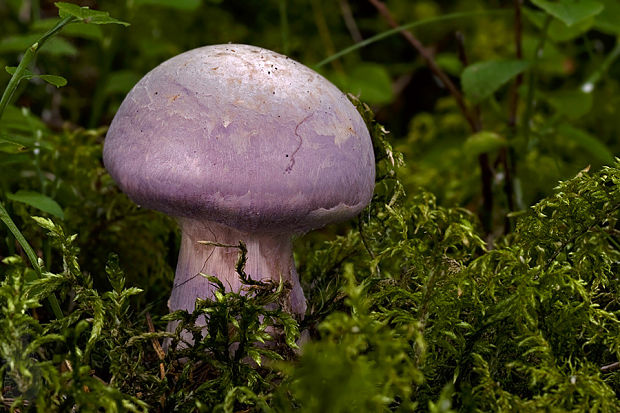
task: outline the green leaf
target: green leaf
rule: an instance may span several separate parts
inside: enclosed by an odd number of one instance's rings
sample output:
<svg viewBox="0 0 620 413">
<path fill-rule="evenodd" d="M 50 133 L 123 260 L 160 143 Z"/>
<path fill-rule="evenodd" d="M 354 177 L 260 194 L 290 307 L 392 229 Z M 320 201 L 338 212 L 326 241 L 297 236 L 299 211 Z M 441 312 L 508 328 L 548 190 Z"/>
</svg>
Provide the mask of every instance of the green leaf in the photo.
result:
<svg viewBox="0 0 620 413">
<path fill-rule="evenodd" d="M 547 41 L 544 46 L 542 56 L 539 56 L 536 62 L 536 67 L 537 71 L 564 76 L 567 74 L 567 69 L 566 65 L 567 59 L 567 55 L 562 52 L 553 42 Z M 535 60 L 539 45 L 539 39 L 535 37 L 524 34 L 522 48 L 523 46 L 523 54 L 526 60 L 530 59 Z"/>
<path fill-rule="evenodd" d="M 27 35 L 17 35 L 4 37 L 0 42 L 0 53 L 9 53 L 22 52 L 29 47 L 39 39 L 41 35 L 35 34 L 29 34 Z"/>
<path fill-rule="evenodd" d="M 100 338 L 103 327 L 104 326 L 105 318 L 103 303 L 101 299 L 97 293 L 94 290 L 93 293 L 89 298 L 90 304 L 92 308 L 93 314 L 93 321 L 91 333 L 86 346 L 86 353 L 89 354 L 93 347 Z"/>
<path fill-rule="evenodd" d="M 143 292 L 143 289 L 136 287 L 131 287 L 122 291 L 122 295 L 123 297 L 127 297 L 140 294 Z"/>
<path fill-rule="evenodd" d="M 558 2 L 552 2 L 544 0 L 532 0 L 532 3 L 563 22 L 569 26 L 591 17 L 595 16 L 602 12 L 604 8 L 604 5 L 598 1 L 590 0 L 562 0 Z"/>
<path fill-rule="evenodd" d="M 597 138 L 582 130 L 565 123 L 558 127 L 558 133 L 562 136 L 572 141 L 580 146 L 601 161 L 609 165 L 613 164 L 614 158 L 613 154 L 609 148 Z"/>
<path fill-rule="evenodd" d="M 331 79 L 334 83 L 342 89 L 355 95 L 359 95 L 361 100 L 373 104 L 383 104 L 391 102 L 393 98 L 392 83 L 386 68 L 382 65 L 371 63 L 363 63 L 358 65 L 348 74 L 334 74 Z"/>
<path fill-rule="evenodd" d="M 76 37 L 92 40 L 103 40 L 103 30 L 99 26 L 91 24 L 81 23 L 74 23 L 64 27 L 62 33 L 67 36 Z"/>
<path fill-rule="evenodd" d="M 37 192 L 24 190 L 20 190 L 13 194 L 7 194 L 8 199 L 26 204 L 48 213 L 61 219 L 64 219 L 64 212 L 58 203 L 50 197 Z"/>
<path fill-rule="evenodd" d="M 26 79 L 39 78 L 50 84 L 51 84 L 57 87 L 61 87 L 66 85 L 67 81 L 64 77 L 56 75 L 38 75 L 33 73 L 27 69 L 23 75 L 22 74 L 22 79 Z M 9 74 L 13 75 L 16 71 L 17 67 L 8 67 L 8 66 L 4 68 Z"/>
<path fill-rule="evenodd" d="M 456 19 L 468 18 L 481 15 L 505 14 L 512 11 L 505 8 L 501 9 L 479 10 L 453 13 L 417 20 L 380 33 L 348 47 L 326 58 L 314 66 L 315 70 L 325 65 L 330 62 L 350 53 L 391 36 L 399 34 L 403 30 L 408 30 L 425 25 L 434 24 L 451 20 Z"/>
<path fill-rule="evenodd" d="M 76 47 L 66 40 L 60 37 L 53 37 L 46 41 L 39 52 L 44 53 L 56 56 L 76 56 L 78 52 Z"/>
<path fill-rule="evenodd" d="M 175 9 L 188 11 L 195 10 L 201 5 L 201 0 L 135 0 L 135 4 L 138 6 L 148 5 L 151 6 L 158 6 L 171 8 Z"/>
<path fill-rule="evenodd" d="M 108 12 L 93 10 L 87 7 L 81 7 L 75 4 L 60 2 L 56 2 L 55 5 L 59 11 L 59 16 L 62 18 L 72 16 L 85 23 L 96 24 L 119 24 L 125 26 L 129 26 L 129 23 L 110 17 Z"/>
<path fill-rule="evenodd" d="M 12 105 L 7 105 L 0 125 L 0 129 L 4 132 L 17 132 L 32 136 L 37 130 L 47 131 L 47 128 L 44 122 L 43 122 L 26 107 L 18 108 Z"/>
<path fill-rule="evenodd" d="M 139 81 L 141 77 L 136 73 L 130 70 L 121 70 L 123 71 L 112 72 L 108 77 L 104 90 L 105 95 L 109 95 L 117 93 L 125 94 L 130 91 L 133 86 Z"/>
<path fill-rule="evenodd" d="M 475 63 L 465 68 L 462 74 L 461 78 L 463 89 L 467 98 L 474 103 L 478 103 L 489 97 L 503 85 L 529 67 L 530 63 L 522 60 L 507 60 L 505 61 L 490 61 Z"/>
<path fill-rule="evenodd" d="M 7 135 L 0 133 L 0 152 L 11 153 L 17 153 L 25 151 L 27 145 L 25 145 L 20 141 L 19 137 L 15 137 Z"/>
<path fill-rule="evenodd" d="M 261 365 L 261 356 L 259 351 L 255 349 L 250 349 L 247 351 L 248 357 L 249 355 L 260 368 Z"/>
<path fill-rule="evenodd" d="M 506 145 L 507 141 L 501 136 L 496 133 L 487 131 L 482 131 L 468 137 L 464 144 L 464 148 L 465 153 L 471 156 L 476 156 L 480 154 L 493 151 Z"/>
<path fill-rule="evenodd" d="M 523 14 L 527 19 L 531 23 L 539 29 L 543 28 L 545 24 L 545 20 L 546 16 L 545 13 L 538 10 L 534 10 L 527 7 L 523 7 Z"/>
<path fill-rule="evenodd" d="M 67 281 L 63 275 L 54 274 L 47 272 L 42 275 L 42 278 L 34 279 L 28 286 L 28 293 L 29 297 L 33 298 L 39 301 L 41 301 L 51 295 L 55 291 Z"/>
<path fill-rule="evenodd" d="M 31 34 L 29 35 L 12 36 L 2 39 L 0 42 L 0 53 L 20 53 L 39 40 L 40 36 L 39 34 Z M 59 37 L 53 37 L 46 41 L 40 51 L 51 55 L 60 56 L 73 56 L 77 54 L 77 49 L 69 42 Z"/>
<path fill-rule="evenodd" d="M 463 65 L 461 61 L 456 54 L 452 53 L 441 53 L 436 56 L 436 62 L 440 68 L 441 68 L 449 74 L 455 76 L 460 76 L 463 70 Z"/>
<path fill-rule="evenodd" d="M 35 352 L 40 347 L 49 343 L 58 342 L 65 342 L 65 337 L 59 334 L 48 334 L 46 335 L 40 336 L 36 338 L 30 343 L 28 345 L 25 350 L 25 354 L 30 354 Z"/>
<path fill-rule="evenodd" d="M 566 90 L 564 91 L 559 91 L 548 94 L 546 98 L 550 105 L 559 113 L 566 116 L 571 119 L 576 119 L 586 114 L 591 110 L 593 102 L 593 97 L 591 93 L 587 93 L 580 91 L 570 91 Z"/>
<path fill-rule="evenodd" d="M 620 3 L 616 0 L 597 0 L 604 5 L 604 12 L 598 14 L 595 18 L 594 27 L 599 30 L 608 34 L 615 35 L 620 35 Z"/>
<path fill-rule="evenodd" d="M 45 229 L 49 230 L 52 234 L 57 232 L 56 226 L 52 220 L 47 218 L 36 216 L 32 216 L 31 218 L 40 226 Z"/>
<path fill-rule="evenodd" d="M 80 22 L 77 22 L 64 26 L 61 33 L 65 36 L 77 37 L 92 40 L 103 40 L 103 31 L 100 26 Z M 30 32 L 44 32 L 50 30 L 59 23 L 61 19 L 57 18 L 50 18 L 37 20 L 30 26 Z"/>
<path fill-rule="evenodd" d="M 31 162 L 31 155 L 25 154 L 18 154 L 12 153 L 8 154 L 0 153 L 0 165 L 3 166 L 12 165 L 23 164 Z"/>
<path fill-rule="evenodd" d="M 557 19 L 553 19 L 549 26 L 548 33 L 549 37 L 555 42 L 562 42 L 571 40 L 587 32 L 594 25 L 594 18 L 591 17 L 569 26 Z"/>
<path fill-rule="evenodd" d="M 45 75 L 38 75 L 37 77 L 54 86 L 59 87 L 65 86 L 67 84 L 67 80 L 64 77 L 56 75 L 49 75 L 43 74 Z"/>
<path fill-rule="evenodd" d="M 15 154 L 26 151 L 28 149 L 27 148 L 17 143 L 4 140 L 0 137 L 0 152 L 4 153 Z"/>
</svg>

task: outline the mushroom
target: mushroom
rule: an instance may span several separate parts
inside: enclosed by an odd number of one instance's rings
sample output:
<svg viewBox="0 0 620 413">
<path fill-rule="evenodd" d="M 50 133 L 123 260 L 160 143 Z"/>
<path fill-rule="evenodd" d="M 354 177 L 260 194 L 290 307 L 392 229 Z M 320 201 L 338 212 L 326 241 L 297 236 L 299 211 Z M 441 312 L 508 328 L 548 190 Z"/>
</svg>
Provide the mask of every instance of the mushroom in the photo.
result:
<svg viewBox="0 0 620 413">
<path fill-rule="evenodd" d="M 375 174 L 372 143 L 363 119 L 343 93 L 319 74 L 287 57 L 268 50 L 248 45 L 228 44 L 198 48 L 169 59 L 145 75 L 125 98 L 111 124 L 105 140 L 103 155 L 105 166 L 120 188 L 138 205 L 161 211 L 176 218 L 182 229 L 182 240 L 169 309 L 193 311 L 197 298 L 211 297 L 213 286 L 200 273 L 216 276 L 230 290 L 239 291 L 241 284 L 235 271 L 238 249 L 205 244 L 198 241 L 235 245 L 242 241 L 247 245 L 246 273 L 254 280 L 286 281 L 292 286 L 283 304 L 286 310 L 303 318 L 306 303 L 293 260 L 292 236 L 355 216 L 368 204 L 372 196 Z"/>
</svg>

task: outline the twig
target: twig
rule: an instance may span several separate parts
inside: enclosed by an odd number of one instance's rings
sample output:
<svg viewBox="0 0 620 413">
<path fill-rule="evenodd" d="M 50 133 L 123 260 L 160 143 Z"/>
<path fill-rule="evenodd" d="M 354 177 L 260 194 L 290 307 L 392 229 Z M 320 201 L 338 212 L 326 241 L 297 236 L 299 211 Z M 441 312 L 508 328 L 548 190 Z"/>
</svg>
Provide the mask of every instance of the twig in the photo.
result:
<svg viewBox="0 0 620 413">
<path fill-rule="evenodd" d="M 342 15 L 346 26 L 353 40 L 358 43 L 364 40 L 354 18 L 348 0 L 340 0 L 339 3 Z"/>
<path fill-rule="evenodd" d="M 442 82 L 456 101 L 459 108 L 469 125 L 472 132 L 475 133 L 482 131 L 482 126 L 479 114 L 476 110 L 470 111 L 465 102 L 462 94 L 442 69 L 437 64 L 432 53 L 408 30 L 403 30 L 399 32 L 418 52 L 425 61 L 429 68 Z M 492 190 L 493 172 L 490 165 L 488 154 L 481 154 L 478 158 L 481 174 L 483 205 L 480 214 L 480 218 L 486 233 L 490 232 L 491 227 L 493 204 L 493 194 Z M 399 26 L 394 19 L 386 5 L 378 0 L 369 0 L 393 29 Z M 462 48 L 463 56 L 466 60 L 464 53 L 464 48 Z"/>
<path fill-rule="evenodd" d="M 362 243 L 364 247 L 370 256 L 371 260 L 375 260 L 376 256 L 375 254 L 370 247 L 363 232 L 363 227 L 361 219 L 358 219 L 358 229 Z M 381 273 L 378 263 L 377 263 L 375 267 L 375 269 L 378 275 L 382 274 Z"/>
<path fill-rule="evenodd" d="M 317 69 L 352 52 L 363 48 L 369 45 L 399 33 L 403 30 L 410 29 L 431 24 L 450 21 L 458 19 L 469 18 L 476 16 L 501 15 L 507 14 L 508 9 L 502 9 L 480 10 L 464 12 L 451 13 L 410 22 L 382 32 L 370 37 L 343 49 L 312 66 Z"/>
<path fill-rule="evenodd" d="M 593 90 L 596 84 L 601 78 L 605 74 L 606 74 L 609 68 L 616 59 L 620 57 L 620 40 L 617 40 L 614 48 L 605 58 L 601 64 L 597 65 L 596 69 L 586 80 L 581 87 L 581 91 L 585 93 L 591 93 Z"/>
<path fill-rule="evenodd" d="M 431 52 L 426 48 L 422 44 L 409 30 L 401 30 L 401 35 L 412 45 L 425 61 L 429 68 L 441 81 L 455 99 L 463 115 L 474 132 L 478 132 L 479 130 L 474 118 L 468 109 L 461 93 L 447 75 L 437 64 Z M 392 16 L 385 4 L 378 0 L 369 0 L 384 18 L 391 27 L 395 28 L 399 26 Z"/>
<path fill-rule="evenodd" d="M 603 372 L 607 372 L 614 371 L 620 369 L 620 362 L 615 362 L 608 365 L 603 366 L 599 369 Z"/>
<path fill-rule="evenodd" d="M 43 278 L 43 272 L 38 260 L 38 257 L 30 245 L 21 232 L 17 227 L 5 208 L 0 201 L 0 219 L 8 228 L 24 251 L 37 275 L 39 278 Z M 50 304 L 55 317 L 59 320 L 64 317 L 55 293 L 51 293 L 47 298 Z"/>
<path fill-rule="evenodd" d="M 200 240 L 196 243 L 204 245 L 225 248 L 236 248 L 241 249 L 239 244 L 226 244 L 212 241 Z"/>
<path fill-rule="evenodd" d="M 165 379 L 165 367 L 163 361 L 165 358 L 165 354 L 158 340 L 152 337 L 151 341 L 154 349 L 160 361 L 159 368 L 160 366 L 160 373 L 161 379 Z M 149 331 L 149 332 L 154 333 L 155 331 L 153 323 L 149 312 L 147 311 L 145 315 Z"/>
</svg>

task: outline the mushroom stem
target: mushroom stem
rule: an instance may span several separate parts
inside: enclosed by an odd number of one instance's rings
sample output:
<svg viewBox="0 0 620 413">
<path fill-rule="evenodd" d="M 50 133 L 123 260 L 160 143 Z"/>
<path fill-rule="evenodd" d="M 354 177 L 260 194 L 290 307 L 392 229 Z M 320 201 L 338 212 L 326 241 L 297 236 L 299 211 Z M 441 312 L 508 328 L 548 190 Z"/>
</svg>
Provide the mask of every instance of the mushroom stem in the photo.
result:
<svg viewBox="0 0 620 413">
<path fill-rule="evenodd" d="M 200 221 L 184 218 L 179 220 L 182 231 L 182 239 L 173 288 L 168 305 L 170 311 L 181 310 L 194 311 L 196 298 L 212 298 L 214 287 L 201 273 L 217 277 L 224 285 L 227 291 L 239 292 L 242 286 L 239 275 L 235 270 L 239 249 L 233 246 L 243 241 L 247 248 L 247 258 L 245 271 L 252 279 L 265 281 L 270 279 L 277 283 L 281 281 L 289 282 L 292 287 L 288 296 L 283 301 L 285 311 L 303 316 L 306 309 L 306 303 L 294 263 L 291 238 L 290 234 L 254 232 L 245 232 L 211 221 Z M 232 245 L 227 247 L 203 244 L 198 241 L 208 241 L 219 244 Z"/>
</svg>

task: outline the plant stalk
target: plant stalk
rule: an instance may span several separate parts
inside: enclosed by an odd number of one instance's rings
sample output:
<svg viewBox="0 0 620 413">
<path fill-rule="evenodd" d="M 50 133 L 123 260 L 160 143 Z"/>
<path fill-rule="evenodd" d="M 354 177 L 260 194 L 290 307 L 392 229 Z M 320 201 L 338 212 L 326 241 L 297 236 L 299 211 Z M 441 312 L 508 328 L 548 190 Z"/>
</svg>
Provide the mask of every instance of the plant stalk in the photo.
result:
<svg viewBox="0 0 620 413">
<path fill-rule="evenodd" d="M 213 299 L 216 288 L 202 274 L 216 277 L 223 283 L 227 291 L 242 291 L 243 286 L 236 268 L 239 250 L 238 245 L 241 240 L 247 247 L 245 271 L 253 281 L 272 281 L 277 284 L 281 281 L 288 283 L 292 287 L 281 303 L 285 311 L 303 316 L 306 310 L 306 302 L 294 264 L 291 236 L 289 233 L 263 233 L 259 231 L 245 232 L 213 222 L 183 218 L 178 220 L 182 230 L 182 237 L 173 289 L 168 304 L 170 311 L 183 310 L 194 312 L 196 299 Z M 168 331 L 174 331 L 176 322 L 168 325 Z"/>
<path fill-rule="evenodd" d="M 75 17 L 71 16 L 68 16 L 59 21 L 54 27 L 47 32 L 36 42 L 29 47 L 24 54 L 15 72 L 12 76 L 0 100 L 0 122 L 6 107 L 14 96 L 16 90 L 28 67 L 32 62 L 41 48 L 47 40 L 56 34 L 66 25 L 75 21 Z"/>
<path fill-rule="evenodd" d="M 38 277 L 42 279 L 42 271 L 38 261 L 38 257 L 21 232 L 17 227 L 2 204 L 0 202 L 0 220 L 6 225 L 22 247 Z M 51 294 L 48 299 L 54 314 L 57 319 L 61 319 L 64 317 L 58 301 L 55 294 Z"/>
</svg>

